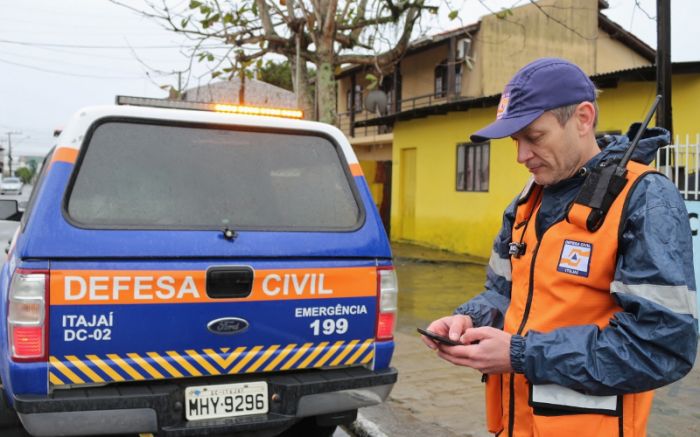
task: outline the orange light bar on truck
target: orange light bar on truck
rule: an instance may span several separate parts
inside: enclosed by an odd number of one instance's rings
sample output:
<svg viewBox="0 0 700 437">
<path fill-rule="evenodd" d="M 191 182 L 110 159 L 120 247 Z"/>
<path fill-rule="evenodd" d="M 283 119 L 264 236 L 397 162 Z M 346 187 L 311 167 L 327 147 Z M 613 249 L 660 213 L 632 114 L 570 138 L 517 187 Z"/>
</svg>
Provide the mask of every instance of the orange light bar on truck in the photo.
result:
<svg viewBox="0 0 700 437">
<path fill-rule="evenodd" d="M 276 108 L 229 104 L 224 104 L 201 102 L 191 102 L 187 101 L 125 96 L 116 96 L 116 104 L 123 105 L 166 108 L 171 109 L 179 109 L 221 112 L 248 115 L 267 116 L 299 119 L 303 118 L 303 110 L 288 108 Z"/>
<path fill-rule="evenodd" d="M 303 118 L 303 111 L 291 109 L 273 108 L 260 107 L 226 104 L 214 104 L 214 110 L 218 112 L 222 112 L 252 115 L 258 115 L 300 119 Z"/>
</svg>

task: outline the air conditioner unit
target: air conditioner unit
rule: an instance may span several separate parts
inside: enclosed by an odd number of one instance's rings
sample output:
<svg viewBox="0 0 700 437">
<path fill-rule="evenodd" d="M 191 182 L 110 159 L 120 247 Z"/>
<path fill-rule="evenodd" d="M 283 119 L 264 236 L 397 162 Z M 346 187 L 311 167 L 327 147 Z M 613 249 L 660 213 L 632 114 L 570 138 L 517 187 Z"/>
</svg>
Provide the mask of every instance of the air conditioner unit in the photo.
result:
<svg viewBox="0 0 700 437">
<path fill-rule="evenodd" d="M 468 38 L 464 38 L 457 41 L 457 50 L 456 57 L 459 59 L 463 59 L 469 55 L 472 41 Z"/>
</svg>

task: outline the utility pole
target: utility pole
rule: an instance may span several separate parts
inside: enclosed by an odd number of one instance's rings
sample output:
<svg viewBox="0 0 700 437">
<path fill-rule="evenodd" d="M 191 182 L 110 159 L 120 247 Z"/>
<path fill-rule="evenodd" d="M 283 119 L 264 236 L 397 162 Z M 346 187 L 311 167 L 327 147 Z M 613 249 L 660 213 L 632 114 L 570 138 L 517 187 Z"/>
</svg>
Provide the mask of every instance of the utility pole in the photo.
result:
<svg viewBox="0 0 700 437">
<path fill-rule="evenodd" d="M 657 94 L 663 96 L 656 114 L 656 125 L 668 129 L 671 133 L 671 138 L 673 138 L 672 105 L 672 75 L 671 52 L 671 11 L 670 0 L 657 0 L 656 4 L 657 8 L 656 18 L 657 22 L 657 39 L 656 62 Z"/>
<path fill-rule="evenodd" d="M 7 132 L 6 132 L 8 140 L 8 169 L 9 171 L 8 176 L 12 177 L 13 176 L 12 167 L 12 160 L 13 162 L 12 153 L 12 135 L 20 135 L 21 133 L 22 132 L 13 131 L 9 131 Z"/>
</svg>

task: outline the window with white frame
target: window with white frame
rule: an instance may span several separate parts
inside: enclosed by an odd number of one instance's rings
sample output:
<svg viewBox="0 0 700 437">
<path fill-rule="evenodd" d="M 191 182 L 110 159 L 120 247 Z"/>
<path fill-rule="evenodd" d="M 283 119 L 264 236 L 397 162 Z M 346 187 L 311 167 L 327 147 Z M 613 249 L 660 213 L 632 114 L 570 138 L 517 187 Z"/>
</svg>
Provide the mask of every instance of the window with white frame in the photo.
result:
<svg viewBox="0 0 700 437">
<path fill-rule="evenodd" d="M 484 143 L 461 143 L 457 145 L 456 172 L 456 191 L 485 192 L 489 190 L 489 166 L 490 142 Z"/>
</svg>

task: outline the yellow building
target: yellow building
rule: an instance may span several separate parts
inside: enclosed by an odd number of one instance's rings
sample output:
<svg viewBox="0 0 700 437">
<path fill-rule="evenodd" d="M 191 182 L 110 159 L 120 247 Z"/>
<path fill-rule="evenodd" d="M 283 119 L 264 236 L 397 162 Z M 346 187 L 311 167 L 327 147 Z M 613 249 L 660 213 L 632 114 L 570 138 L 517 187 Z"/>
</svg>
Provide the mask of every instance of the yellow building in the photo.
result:
<svg viewBox="0 0 700 437">
<path fill-rule="evenodd" d="M 511 139 L 495 140 L 486 145 L 469 144 L 469 135 L 494 120 L 496 112 L 497 99 L 475 99 L 473 107 L 453 110 L 444 115 L 395 121 L 393 151 L 394 174 L 392 196 L 391 234 L 393 240 L 405 240 L 484 257 L 489 255 L 493 240 L 501 225 L 501 215 L 506 206 L 521 190 L 529 176 L 525 168 L 516 162 L 516 149 Z M 602 133 L 625 133 L 631 123 L 642 120 L 656 94 L 655 67 L 640 67 L 591 77 L 602 92 L 599 99 L 600 115 L 598 130 Z M 674 132 L 681 140 L 689 135 L 693 142 L 700 131 L 693 103 L 700 98 L 700 62 L 673 64 L 674 72 L 672 83 L 674 118 Z M 460 158 L 459 150 L 475 150 Z M 468 166 L 465 161 L 470 161 L 474 172 L 464 171 Z M 465 177 L 471 177 L 470 183 L 464 183 Z M 486 102 L 490 107 L 481 107 Z"/>
<path fill-rule="evenodd" d="M 625 132 L 631 122 L 641 120 L 655 94 L 654 50 L 602 14 L 608 3 L 601 0 L 542 0 L 510 10 L 510 14 L 484 16 L 477 24 L 416 40 L 392 73 L 379 78 L 381 93 L 368 91 L 367 71 L 359 67 L 348 68 L 338 75 L 339 127 L 345 131 L 359 158 L 382 216 L 388 222 L 392 240 L 404 240 L 484 257 L 489 256 L 493 238 L 500 227 L 502 211 L 522 187 L 528 175 L 515 161 L 515 150 L 510 140 L 494 141 L 487 145 L 469 144 L 469 134 L 493 120 L 503 86 L 520 67 L 537 58 L 545 56 L 563 57 L 580 65 L 602 90 L 600 132 Z M 696 63 L 675 65 L 673 82 L 675 133 L 695 135 L 690 101 L 700 95 L 700 77 Z M 378 95 L 386 104 L 377 105 Z"/>
</svg>

